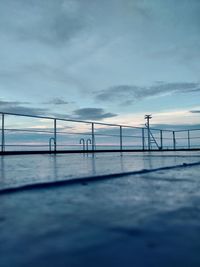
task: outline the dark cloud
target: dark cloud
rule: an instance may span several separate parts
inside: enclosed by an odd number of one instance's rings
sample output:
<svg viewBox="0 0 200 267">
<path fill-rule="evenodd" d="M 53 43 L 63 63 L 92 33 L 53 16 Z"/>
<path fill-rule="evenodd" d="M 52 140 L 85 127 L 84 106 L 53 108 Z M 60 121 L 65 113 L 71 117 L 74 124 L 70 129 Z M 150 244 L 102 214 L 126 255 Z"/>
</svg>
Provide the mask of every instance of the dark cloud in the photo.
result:
<svg viewBox="0 0 200 267">
<path fill-rule="evenodd" d="M 117 116 L 117 114 L 111 113 L 106 113 L 103 109 L 99 108 L 86 108 L 78 109 L 73 111 L 73 114 L 68 114 L 52 113 L 49 109 L 45 108 L 28 107 L 27 104 L 31 104 L 29 102 L 9 101 L 0 100 L 0 112 L 8 113 L 12 113 L 28 115 L 43 116 L 51 116 L 59 118 L 68 119 L 89 120 L 100 120 Z M 51 102 L 52 103 L 58 105 L 62 105 L 68 103 L 58 98 Z"/>
<path fill-rule="evenodd" d="M 70 115 L 68 114 L 53 112 L 52 112 L 48 114 L 50 115 L 50 116 L 61 119 L 67 119 L 65 120 L 69 119 L 72 119 Z"/>
<path fill-rule="evenodd" d="M 24 106 L 25 104 L 29 104 L 28 102 L 24 102 L 10 101 L 6 101 L 0 100 L 0 112 L 10 113 L 14 113 L 28 115 L 46 115 L 48 110 L 49 109 L 40 108 L 36 108 Z"/>
<path fill-rule="evenodd" d="M 62 99 L 57 97 L 58 98 L 55 98 L 49 101 L 44 103 L 44 104 L 59 105 L 66 105 L 70 103 Z"/>
<path fill-rule="evenodd" d="M 117 114 L 111 113 L 107 113 L 103 110 L 105 109 L 97 108 L 81 108 L 83 109 L 78 109 L 73 112 L 73 116 L 75 119 L 86 120 L 101 120 L 107 118 L 109 118 L 117 116 Z"/>
<path fill-rule="evenodd" d="M 0 100 L 0 106 L 6 106 L 4 107 L 12 105 L 13 106 L 21 105 L 26 104 L 30 104 L 30 102 L 26 102 L 14 101 L 8 101 Z"/>
<path fill-rule="evenodd" d="M 47 44 L 63 44 L 68 41 L 72 38 L 84 28 L 85 24 L 85 20 L 81 13 L 80 3 L 77 1 L 67 0 L 69 1 L 57 0 L 58 1 L 50 0 L 43 0 L 45 1 L 33 0 L 28 1 L 24 0 L 20 0 L 18 1 L 8 1 L 1 3 L 0 17 L 0 22 L 2 21 L 6 25 L 5 29 L 6 33 L 15 36 L 17 40 L 28 41 L 36 41 Z M 9 18 L 6 18 L 4 14 L 9 14 Z"/>
<path fill-rule="evenodd" d="M 147 98 L 158 96 L 162 96 L 172 94 L 179 93 L 200 92 L 200 84 L 198 83 L 169 83 L 159 82 L 154 85 L 147 87 L 143 86 L 125 85 L 114 86 L 107 89 L 108 90 L 103 90 L 97 93 L 95 97 L 99 101 L 113 101 L 128 104 L 130 104 L 135 101 L 141 100 Z"/>
<path fill-rule="evenodd" d="M 190 113 L 200 113 L 200 110 L 191 110 Z"/>
</svg>

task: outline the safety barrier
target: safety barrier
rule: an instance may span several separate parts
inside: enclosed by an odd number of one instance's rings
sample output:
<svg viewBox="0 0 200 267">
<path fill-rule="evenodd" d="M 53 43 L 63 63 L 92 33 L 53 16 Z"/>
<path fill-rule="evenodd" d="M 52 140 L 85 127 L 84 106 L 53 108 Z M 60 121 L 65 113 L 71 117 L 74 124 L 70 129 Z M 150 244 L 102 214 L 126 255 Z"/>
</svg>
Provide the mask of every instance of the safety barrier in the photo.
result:
<svg viewBox="0 0 200 267">
<path fill-rule="evenodd" d="M 187 149 L 187 150 L 200 149 L 200 129 L 173 130 L 159 129 L 144 127 L 137 127 L 125 125 L 111 124 L 107 123 L 86 121 L 51 117 L 22 114 L 8 113 L 0 112 L 1 126 L 0 125 L 1 137 L 1 154 L 8 152 L 44 151 L 49 152 L 61 152 L 80 151 L 78 152 L 119 151 L 172 150 Z"/>
</svg>

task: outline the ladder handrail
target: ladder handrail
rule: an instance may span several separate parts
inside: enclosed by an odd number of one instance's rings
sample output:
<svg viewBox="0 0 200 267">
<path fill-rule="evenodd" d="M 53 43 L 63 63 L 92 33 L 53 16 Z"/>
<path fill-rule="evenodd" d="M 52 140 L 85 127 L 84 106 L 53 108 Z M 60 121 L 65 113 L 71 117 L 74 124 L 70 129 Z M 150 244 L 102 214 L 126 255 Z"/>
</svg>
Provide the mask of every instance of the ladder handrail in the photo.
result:
<svg viewBox="0 0 200 267">
<path fill-rule="evenodd" d="M 89 138 L 88 140 L 87 138 L 86 145 L 86 149 L 88 152 L 89 148 L 89 143 L 91 145 L 92 144 L 92 140 Z"/>
<path fill-rule="evenodd" d="M 149 131 L 154 143 L 155 143 L 158 149 L 160 150 L 160 146 L 158 144 L 151 131 L 149 129 Z"/>
<path fill-rule="evenodd" d="M 85 139 L 83 138 L 81 138 L 79 142 L 79 144 L 82 144 L 83 146 L 83 151 L 85 151 Z"/>
</svg>

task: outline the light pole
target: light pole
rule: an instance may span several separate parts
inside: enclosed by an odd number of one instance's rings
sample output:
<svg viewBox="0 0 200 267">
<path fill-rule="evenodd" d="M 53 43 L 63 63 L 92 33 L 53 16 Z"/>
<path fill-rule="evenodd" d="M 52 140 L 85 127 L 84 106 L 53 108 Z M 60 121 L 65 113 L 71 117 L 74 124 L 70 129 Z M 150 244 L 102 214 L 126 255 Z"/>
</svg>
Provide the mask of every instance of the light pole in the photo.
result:
<svg viewBox="0 0 200 267">
<path fill-rule="evenodd" d="M 151 118 L 152 120 L 152 115 L 148 115 L 150 114 L 144 116 L 146 117 L 144 117 L 147 121 L 145 124 L 146 128 L 147 126 L 148 138 L 148 150 L 152 149 L 151 148 L 150 139 L 150 122 L 149 124 L 150 120 Z"/>
</svg>

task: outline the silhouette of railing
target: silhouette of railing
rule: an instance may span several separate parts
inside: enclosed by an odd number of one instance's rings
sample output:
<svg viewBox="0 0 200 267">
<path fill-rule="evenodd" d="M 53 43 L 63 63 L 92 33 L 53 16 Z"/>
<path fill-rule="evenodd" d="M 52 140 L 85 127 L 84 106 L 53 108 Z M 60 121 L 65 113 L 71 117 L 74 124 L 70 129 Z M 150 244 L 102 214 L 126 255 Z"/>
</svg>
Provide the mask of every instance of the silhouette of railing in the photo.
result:
<svg viewBox="0 0 200 267">
<path fill-rule="evenodd" d="M 81 152 L 87 149 L 87 152 L 110 151 L 147 151 L 188 149 L 186 150 L 200 149 L 200 129 L 172 130 L 149 128 L 150 132 L 149 133 L 147 127 L 137 127 L 125 125 L 113 124 L 98 122 L 87 121 L 59 118 L 12 113 L 0 112 L 1 122 L 0 130 L 1 132 L 1 154 L 5 154 L 10 152 L 29 152 L 33 151 L 38 152 L 49 152 L 53 153 L 58 152 L 71 152 L 76 151 Z M 150 141 L 150 148 L 148 145 Z"/>
</svg>

